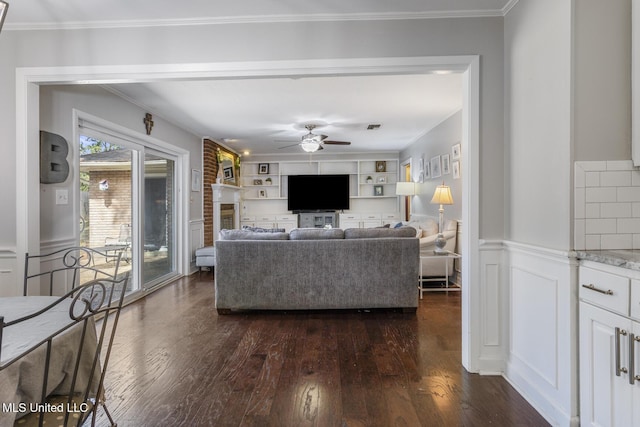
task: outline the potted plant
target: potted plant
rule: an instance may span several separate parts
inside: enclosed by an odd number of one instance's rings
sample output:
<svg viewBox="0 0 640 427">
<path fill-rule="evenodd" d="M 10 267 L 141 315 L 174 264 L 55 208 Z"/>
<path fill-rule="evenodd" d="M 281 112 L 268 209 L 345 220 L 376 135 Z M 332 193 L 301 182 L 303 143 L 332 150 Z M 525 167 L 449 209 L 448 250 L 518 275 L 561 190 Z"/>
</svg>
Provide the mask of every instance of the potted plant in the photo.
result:
<svg viewBox="0 0 640 427">
<path fill-rule="evenodd" d="M 371 176 L 367 176 L 366 181 L 366 183 L 371 184 L 369 183 L 373 183 L 373 180 Z"/>
<path fill-rule="evenodd" d="M 269 176 L 265 181 L 266 185 L 270 185 L 272 184 L 272 180 Z"/>
</svg>

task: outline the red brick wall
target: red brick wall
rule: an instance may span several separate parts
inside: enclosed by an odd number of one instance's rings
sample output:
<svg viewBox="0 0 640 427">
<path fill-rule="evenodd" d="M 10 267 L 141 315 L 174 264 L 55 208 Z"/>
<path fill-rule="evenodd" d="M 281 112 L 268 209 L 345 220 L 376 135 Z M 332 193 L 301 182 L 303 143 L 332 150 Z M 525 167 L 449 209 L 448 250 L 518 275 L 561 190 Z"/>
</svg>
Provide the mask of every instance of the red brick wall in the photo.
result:
<svg viewBox="0 0 640 427">
<path fill-rule="evenodd" d="M 121 224 L 131 224 L 131 171 L 95 171 L 90 173 L 89 198 L 89 209 L 91 221 L 90 228 L 90 246 L 95 247 L 104 246 L 106 237 L 118 238 Z M 99 188 L 99 182 L 107 178 L 109 185 L 108 190 L 102 192 Z"/>
<path fill-rule="evenodd" d="M 213 205 L 211 184 L 215 183 L 218 170 L 218 165 L 216 159 L 216 151 L 219 149 L 233 156 L 235 165 L 237 155 L 227 150 L 211 140 L 205 139 L 203 142 L 203 202 L 204 228 L 204 242 L 206 246 L 213 245 Z"/>
</svg>

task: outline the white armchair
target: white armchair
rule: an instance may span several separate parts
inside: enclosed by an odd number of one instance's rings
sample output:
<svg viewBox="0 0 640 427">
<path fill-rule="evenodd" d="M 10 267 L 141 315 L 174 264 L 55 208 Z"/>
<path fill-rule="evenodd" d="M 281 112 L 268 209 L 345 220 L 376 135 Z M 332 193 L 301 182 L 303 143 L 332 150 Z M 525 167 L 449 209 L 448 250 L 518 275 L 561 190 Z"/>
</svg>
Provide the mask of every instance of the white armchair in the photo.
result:
<svg viewBox="0 0 640 427">
<path fill-rule="evenodd" d="M 435 249 L 435 242 L 438 232 L 438 221 L 432 218 L 424 216 L 412 216 L 411 220 L 406 224 L 421 231 L 420 240 L 420 250 L 421 254 L 432 254 Z M 422 271 L 425 276 L 444 276 L 446 263 L 446 259 L 426 258 L 421 260 L 422 264 Z M 458 220 L 447 220 L 444 227 L 443 234 L 446 240 L 445 250 L 452 252 L 456 250 Z M 448 266 L 450 276 L 454 271 L 454 262 L 449 261 Z"/>
</svg>

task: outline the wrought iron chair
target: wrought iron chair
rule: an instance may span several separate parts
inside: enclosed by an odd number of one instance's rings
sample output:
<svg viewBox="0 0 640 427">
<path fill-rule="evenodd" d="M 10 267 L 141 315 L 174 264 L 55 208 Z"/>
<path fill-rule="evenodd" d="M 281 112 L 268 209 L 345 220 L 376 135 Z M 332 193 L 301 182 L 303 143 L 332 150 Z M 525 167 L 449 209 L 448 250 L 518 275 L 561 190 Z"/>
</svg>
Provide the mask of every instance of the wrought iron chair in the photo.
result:
<svg viewBox="0 0 640 427">
<path fill-rule="evenodd" d="M 25 254 L 25 269 L 23 295 L 28 296 L 31 289 L 37 295 L 61 295 L 81 284 L 91 280 L 103 278 L 115 279 L 117 277 L 122 253 L 110 254 L 108 255 L 100 250 L 86 247 L 72 247 L 41 255 Z M 109 264 L 108 268 L 96 268 L 96 260 L 106 256 L 114 258 L 114 262 Z"/>
<path fill-rule="evenodd" d="M 0 366 L 0 371 L 12 368 L 15 372 L 8 376 L 36 375 L 41 385 L 33 395 L 37 404 L 25 403 L 26 410 L 21 409 L 15 425 L 65 425 L 82 425 L 91 417 L 91 426 L 95 425 L 98 406 L 102 407 L 112 427 L 116 425 L 104 402 L 104 380 L 129 277 L 128 271 L 120 280 L 106 279 L 96 279 L 77 287 L 47 306 L 29 315 L 9 321 L 0 317 L 0 344 L 4 345 L 3 333 L 7 342 L 19 335 L 19 331 L 32 329 L 33 323 L 43 317 L 57 319 L 54 332 L 42 337 L 38 344 L 30 347 Z M 8 333 L 14 328 L 13 336 Z"/>
</svg>

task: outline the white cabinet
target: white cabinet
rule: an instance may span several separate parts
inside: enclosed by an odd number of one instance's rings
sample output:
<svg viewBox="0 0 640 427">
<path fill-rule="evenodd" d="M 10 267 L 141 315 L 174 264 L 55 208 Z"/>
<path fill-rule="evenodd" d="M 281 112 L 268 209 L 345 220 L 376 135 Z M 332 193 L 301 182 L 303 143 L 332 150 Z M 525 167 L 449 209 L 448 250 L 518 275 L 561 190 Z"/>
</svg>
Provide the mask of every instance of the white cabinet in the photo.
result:
<svg viewBox="0 0 640 427">
<path fill-rule="evenodd" d="M 637 309 L 630 307 L 630 299 L 636 297 L 635 305 L 640 303 L 640 281 L 628 277 L 636 273 L 625 269 L 606 266 L 604 271 L 596 266 L 586 267 L 582 265 L 579 270 L 580 318 L 580 420 L 582 426 L 640 426 L 640 325 L 640 320 L 632 317 Z"/>
<path fill-rule="evenodd" d="M 241 221 L 241 227 L 256 227 L 269 229 L 276 228 L 282 228 L 288 232 L 292 229 L 297 227 L 298 217 L 296 214 L 277 214 L 275 215 L 242 216 Z"/>
<path fill-rule="evenodd" d="M 364 228 L 379 227 L 388 224 L 392 224 L 400 221 L 398 213 L 372 213 L 354 214 L 351 213 L 347 214 L 339 214 L 339 227 L 343 229 L 350 228 Z"/>
</svg>

